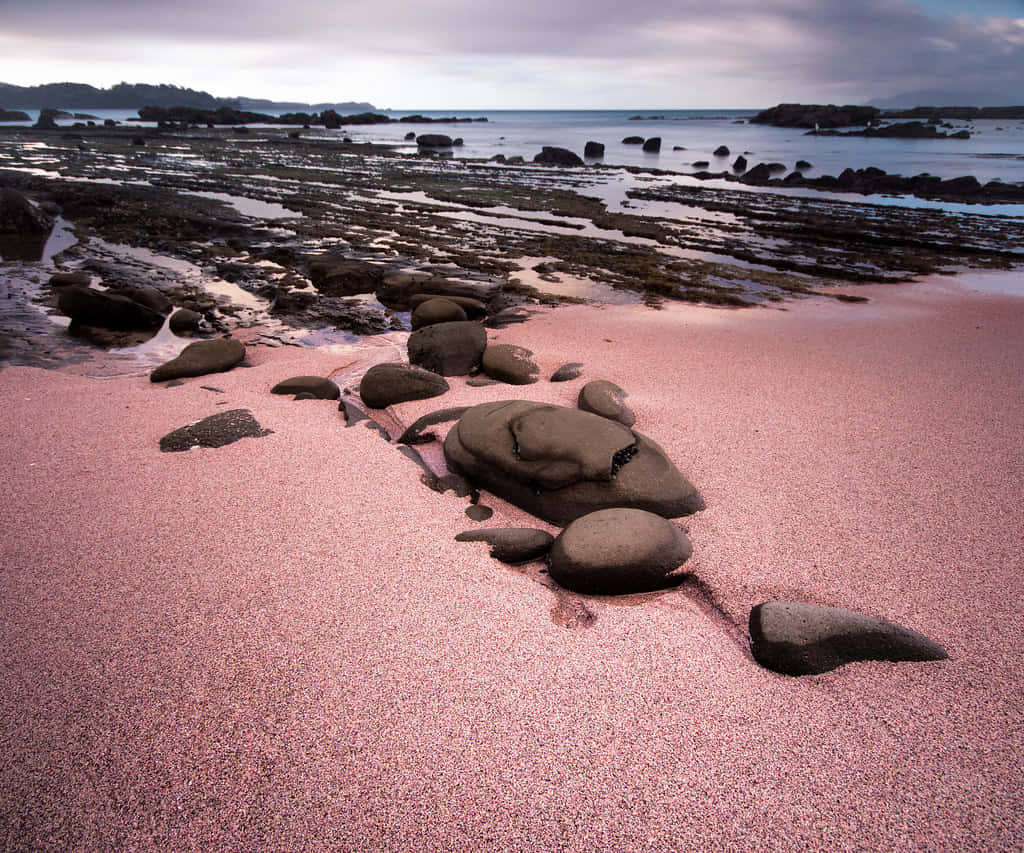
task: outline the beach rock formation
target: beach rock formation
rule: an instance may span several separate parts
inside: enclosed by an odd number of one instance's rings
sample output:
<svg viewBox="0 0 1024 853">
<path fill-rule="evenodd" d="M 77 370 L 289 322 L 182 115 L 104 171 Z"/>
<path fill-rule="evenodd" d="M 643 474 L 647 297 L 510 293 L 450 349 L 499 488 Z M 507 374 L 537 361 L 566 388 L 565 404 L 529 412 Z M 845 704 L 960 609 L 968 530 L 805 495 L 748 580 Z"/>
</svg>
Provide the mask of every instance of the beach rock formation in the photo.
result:
<svg viewBox="0 0 1024 853">
<path fill-rule="evenodd" d="M 429 370 L 411 365 L 396 363 L 382 363 L 372 367 L 363 375 L 359 388 L 359 395 L 365 405 L 375 409 L 383 409 L 390 405 L 413 400 L 427 399 L 446 393 L 450 386 L 443 376 Z"/>
<path fill-rule="evenodd" d="M 733 171 L 738 172 L 743 172 L 747 170 L 748 164 L 747 158 L 742 155 L 737 157 L 732 166 Z"/>
<path fill-rule="evenodd" d="M 552 375 L 549 381 L 554 382 L 563 382 L 578 378 L 582 373 L 584 364 L 576 362 L 570 362 L 559 367 Z"/>
<path fill-rule="evenodd" d="M 677 585 L 686 574 L 681 568 L 693 553 L 691 542 L 677 527 L 659 515 L 639 509 L 611 508 L 586 514 L 570 523 L 555 540 L 549 554 L 550 576 L 560 585 L 575 592 L 596 595 L 618 595 L 651 591 Z"/>
<path fill-rule="evenodd" d="M 83 270 L 76 270 L 72 271 L 67 271 L 57 272 L 51 275 L 47 283 L 52 288 L 59 288 L 73 285 L 83 287 L 87 287 L 91 284 L 92 277 L 89 273 Z"/>
<path fill-rule="evenodd" d="M 584 156 L 586 158 L 598 159 L 603 157 L 605 152 L 605 144 L 594 141 L 589 141 L 585 143 Z"/>
<path fill-rule="evenodd" d="M 441 298 L 457 305 L 463 310 L 469 319 L 477 319 L 485 316 L 487 312 L 487 307 L 485 303 L 478 299 L 470 297 L 448 294 L 438 294 L 426 292 L 412 294 L 408 299 L 408 303 L 413 312 L 423 303 L 433 299 Z"/>
<path fill-rule="evenodd" d="M 245 346 L 241 342 L 231 338 L 218 338 L 209 340 L 196 341 L 187 345 L 177 357 L 155 368 L 150 375 L 150 381 L 157 382 L 179 378 L 191 377 L 229 370 L 245 358 Z"/>
<path fill-rule="evenodd" d="M 262 437 L 272 434 L 273 430 L 263 430 L 249 409 L 236 409 L 221 412 L 175 430 L 160 439 L 160 450 L 164 452 L 177 452 L 189 450 L 196 447 L 215 448 L 227 445 L 246 437 Z"/>
<path fill-rule="evenodd" d="M 44 234 L 51 230 L 54 221 L 53 217 L 34 205 L 21 193 L 11 188 L 1 188 L 0 193 L 0 234 Z"/>
<path fill-rule="evenodd" d="M 577 402 L 578 408 L 584 411 L 593 413 L 605 418 L 621 423 L 627 427 L 631 427 L 636 421 L 635 415 L 629 407 L 625 405 L 624 401 L 627 395 L 621 387 L 607 380 L 592 380 L 584 385 L 580 390 Z"/>
<path fill-rule="evenodd" d="M 467 375 L 478 367 L 487 344 L 486 332 L 483 326 L 473 321 L 458 321 L 434 324 L 417 330 L 410 335 L 407 345 L 410 363 L 443 376 Z"/>
<path fill-rule="evenodd" d="M 749 121 L 755 124 L 761 123 L 781 127 L 806 128 L 833 128 L 847 126 L 864 125 L 878 118 L 880 111 L 877 107 L 850 105 L 843 106 L 812 104 L 791 104 L 780 104 L 761 112 Z"/>
<path fill-rule="evenodd" d="M 705 507 L 701 496 L 654 441 L 620 424 L 584 411 L 530 401 L 516 400 L 487 403 L 472 407 L 450 429 L 443 446 L 448 467 L 481 487 L 552 523 L 565 524 L 590 512 L 611 507 L 630 507 L 650 511 L 669 518 L 693 513 Z"/>
<path fill-rule="evenodd" d="M 411 326 L 413 330 L 443 322 L 466 321 L 468 317 L 464 309 L 453 300 L 443 297 L 433 297 L 421 301 L 413 310 L 411 316 Z"/>
<path fill-rule="evenodd" d="M 458 302 L 469 315 L 474 316 L 462 299 L 469 298 L 480 304 L 491 295 L 494 288 L 483 285 L 469 284 L 427 274 L 402 272 L 386 276 L 375 291 L 376 299 L 387 307 L 399 311 L 408 311 L 415 307 L 413 300 L 417 297 L 443 296 L 447 298 L 459 297 Z"/>
<path fill-rule="evenodd" d="M 583 160 L 576 154 L 570 150 L 558 147 L 548 146 L 544 146 L 541 152 L 533 158 L 533 162 L 542 164 L 569 167 L 585 165 Z"/>
<path fill-rule="evenodd" d="M 642 151 L 650 153 L 655 153 L 660 152 L 661 146 L 661 137 L 652 137 L 644 141 L 642 147 Z"/>
<path fill-rule="evenodd" d="M 752 653 L 758 663 L 767 668 L 786 675 L 821 674 L 850 662 L 863 660 L 916 661 L 942 660 L 948 657 L 946 650 L 929 638 L 890 622 L 843 609 L 796 602 L 773 601 L 758 605 L 752 609 L 749 621 Z"/>
<path fill-rule="evenodd" d="M 302 375 L 284 380 L 275 385 L 271 390 L 271 394 L 303 396 L 307 398 L 330 400 L 336 400 L 340 398 L 340 388 L 331 380 L 323 377 Z"/>
<path fill-rule="evenodd" d="M 488 528 L 478 530 L 466 531 L 456 535 L 455 540 L 459 542 L 487 542 L 491 547 L 490 553 L 491 557 L 507 564 L 514 565 L 539 559 L 549 552 L 555 538 L 548 532 L 533 528 Z"/>
<path fill-rule="evenodd" d="M 156 330 L 163 324 L 163 315 L 149 306 L 140 303 L 125 295 L 111 291 L 102 291 L 79 285 L 71 285 L 60 288 L 58 296 L 58 309 L 71 319 L 72 323 L 106 329 L 129 330 Z"/>
<path fill-rule="evenodd" d="M 491 344 L 484 350 L 481 363 L 482 370 L 490 378 L 513 385 L 522 385 L 531 384 L 537 381 L 539 368 L 532 359 L 533 352 L 520 346 L 508 344 Z"/>
</svg>

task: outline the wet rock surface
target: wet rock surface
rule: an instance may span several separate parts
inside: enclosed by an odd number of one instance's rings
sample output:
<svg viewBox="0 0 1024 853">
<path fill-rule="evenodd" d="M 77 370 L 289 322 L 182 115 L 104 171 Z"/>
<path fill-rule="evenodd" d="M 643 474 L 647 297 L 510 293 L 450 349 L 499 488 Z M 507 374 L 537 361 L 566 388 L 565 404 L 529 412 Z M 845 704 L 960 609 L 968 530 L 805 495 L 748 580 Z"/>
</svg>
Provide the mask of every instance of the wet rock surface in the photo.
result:
<svg viewBox="0 0 1024 853">
<path fill-rule="evenodd" d="M 579 410 L 528 401 L 501 401 L 471 407 L 450 430 L 443 448 L 449 467 L 481 487 L 552 523 L 565 524 L 591 511 L 618 506 L 644 509 L 671 518 L 703 509 L 703 499 L 655 442 L 615 422 Z"/>
<path fill-rule="evenodd" d="M 890 622 L 843 609 L 796 602 L 773 601 L 756 606 L 750 614 L 749 627 L 752 653 L 757 661 L 767 669 L 793 676 L 823 673 L 854 661 L 878 660 L 891 661 L 926 661 L 947 659 L 948 653 L 940 645 L 920 634 Z"/>
<path fill-rule="evenodd" d="M 575 592 L 596 595 L 618 595 L 652 591 L 678 585 L 686 574 L 682 568 L 693 552 L 692 545 L 682 531 L 660 515 L 636 509 L 612 508 L 587 514 L 570 523 L 554 541 L 549 556 L 550 576 L 562 586 Z"/>
<path fill-rule="evenodd" d="M 247 437 L 257 438 L 272 434 L 272 430 L 263 430 L 249 409 L 236 409 L 218 413 L 176 430 L 164 436 L 160 441 L 160 450 L 164 452 L 180 452 L 199 447 L 206 448 L 217 448 L 230 444 Z"/>
<path fill-rule="evenodd" d="M 580 409 L 620 423 L 627 427 L 632 427 L 636 420 L 635 414 L 624 402 L 627 395 L 623 389 L 614 383 L 606 380 L 594 380 L 585 384 L 579 392 L 577 404 Z"/>
<path fill-rule="evenodd" d="M 414 365 L 394 363 L 383 363 L 371 367 L 362 377 L 359 387 L 360 398 L 369 408 L 382 409 L 398 403 L 435 397 L 449 391 L 449 385 L 442 375 Z"/>
<path fill-rule="evenodd" d="M 245 358 L 245 347 L 240 341 L 230 338 L 219 338 L 210 340 L 198 341 L 188 344 L 177 357 L 155 368 L 150 375 L 151 382 L 157 382 L 179 378 L 192 377 L 230 370 Z"/>
</svg>

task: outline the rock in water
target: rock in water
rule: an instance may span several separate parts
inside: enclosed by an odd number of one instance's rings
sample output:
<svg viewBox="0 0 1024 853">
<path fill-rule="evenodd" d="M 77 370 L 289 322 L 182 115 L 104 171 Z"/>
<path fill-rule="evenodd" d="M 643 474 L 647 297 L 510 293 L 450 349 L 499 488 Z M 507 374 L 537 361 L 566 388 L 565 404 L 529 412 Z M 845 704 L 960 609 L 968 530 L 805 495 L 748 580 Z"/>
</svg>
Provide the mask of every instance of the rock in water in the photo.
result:
<svg viewBox="0 0 1024 853">
<path fill-rule="evenodd" d="M 224 446 L 245 437 L 261 437 L 272 434 L 272 430 L 263 430 L 248 409 L 237 409 L 218 413 L 169 433 L 160 440 L 160 449 L 164 452 L 177 452 L 199 447 L 214 448 Z"/>
<path fill-rule="evenodd" d="M 360 383 L 359 394 L 366 406 L 376 409 L 381 409 L 397 403 L 430 398 L 446 393 L 449 389 L 449 384 L 441 375 L 419 367 L 395 363 L 383 363 L 371 367 L 364 375 Z"/>
<path fill-rule="evenodd" d="M 548 146 L 544 146 L 541 152 L 534 157 L 533 162 L 543 164 L 569 167 L 585 165 L 584 161 L 576 154 L 570 150 L 558 147 Z"/>
<path fill-rule="evenodd" d="M 752 653 L 759 664 L 774 671 L 793 676 L 822 673 L 854 661 L 867 660 L 910 661 L 942 660 L 949 657 L 945 649 L 927 637 L 890 622 L 843 609 L 796 602 L 773 601 L 758 605 L 752 609 L 749 622 Z"/>
<path fill-rule="evenodd" d="M 605 144 L 594 141 L 589 141 L 585 144 L 584 155 L 586 158 L 597 159 L 603 157 L 605 152 Z"/>
<path fill-rule="evenodd" d="M 314 376 L 297 376 L 283 381 L 275 385 L 271 390 L 271 394 L 290 395 L 310 395 L 305 399 L 315 399 L 336 400 L 340 398 L 340 388 L 330 379 Z"/>
<path fill-rule="evenodd" d="M 484 373 L 493 379 L 513 385 L 523 385 L 535 383 L 538 378 L 539 368 L 532 359 L 533 352 L 520 346 L 506 344 L 488 345 L 483 354 L 481 366 Z"/>
<path fill-rule="evenodd" d="M 681 567 L 692 554 L 692 544 L 680 530 L 660 515 L 636 509 L 613 508 L 587 514 L 570 523 L 555 540 L 549 556 L 550 575 L 560 586 L 582 594 L 614 595 L 646 592 L 676 585 L 686 576 Z"/>
<path fill-rule="evenodd" d="M 443 376 L 467 375 L 478 366 L 487 344 L 486 330 L 478 323 L 471 321 L 458 321 L 434 324 L 420 329 L 410 335 L 407 345 L 410 363 Z"/>
<path fill-rule="evenodd" d="M 490 556 L 502 562 L 513 565 L 538 559 L 548 553 L 554 541 L 554 537 L 548 532 L 533 528 L 489 528 L 463 532 L 455 536 L 457 542 L 469 542 L 484 541 L 491 545 Z"/>
<path fill-rule="evenodd" d="M 642 144 L 642 151 L 650 153 L 656 153 L 660 152 L 662 139 L 659 137 L 650 137 Z"/>
<path fill-rule="evenodd" d="M 475 484 L 550 522 L 563 525 L 587 513 L 612 507 L 630 507 L 649 511 L 668 518 L 689 514 L 705 508 L 701 496 L 654 441 L 616 422 L 575 409 L 529 401 L 516 400 L 487 403 L 470 408 L 449 431 L 443 446 L 448 467 Z"/>
<path fill-rule="evenodd" d="M 627 395 L 624 390 L 612 382 L 605 380 L 594 380 L 585 384 L 579 393 L 577 405 L 582 410 L 619 422 L 628 427 L 632 427 L 636 419 L 631 409 L 625 405 L 624 400 Z"/>
<path fill-rule="evenodd" d="M 211 373 L 227 371 L 242 361 L 245 355 L 245 346 L 239 341 L 229 338 L 195 341 L 187 345 L 177 357 L 159 366 L 150 373 L 150 380 L 156 382 L 178 378 L 199 376 Z"/>
</svg>

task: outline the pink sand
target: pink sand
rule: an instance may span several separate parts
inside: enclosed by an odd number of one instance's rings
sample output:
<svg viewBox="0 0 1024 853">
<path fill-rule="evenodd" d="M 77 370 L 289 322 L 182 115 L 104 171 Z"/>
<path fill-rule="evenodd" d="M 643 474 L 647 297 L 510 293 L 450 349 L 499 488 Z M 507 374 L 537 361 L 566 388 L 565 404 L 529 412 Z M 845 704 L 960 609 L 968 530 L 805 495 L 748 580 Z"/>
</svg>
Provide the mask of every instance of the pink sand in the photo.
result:
<svg viewBox="0 0 1024 853">
<path fill-rule="evenodd" d="M 159 849 L 348 850 L 1019 849 L 1024 840 L 1024 658 L 1024 535 L 1024 300 L 971 294 L 959 285 L 930 284 L 866 289 L 875 302 L 865 306 L 816 301 L 748 311 L 571 307 L 490 336 L 534 349 L 545 377 L 566 360 L 586 363 L 586 377 L 564 384 L 468 388 L 458 379 L 447 397 L 396 407 L 400 423 L 439 407 L 517 396 L 571 404 L 585 379 L 607 378 L 627 388 L 639 430 L 657 440 L 702 490 L 709 509 L 681 522 L 695 543 L 694 569 L 738 626 L 757 602 L 781 597 L 847 607 L 893 620 L 942 642 L 953 656 L 944 663 L 857 663 L 823 675 L 792 680 L 757 667 L 736 631 L 683 591 L 619 600 L 588 600 L 597 620 L 588 628 L 565 628 L 556 617 L 569 600 L 453 536 L 476 525 L 463 515 L 466 501 L 423 488 L 416 467 L 367 428 L 344 428 L 335 404 L 270 396 L 276 381 L 301 373 L 352 375 L 371 355 L 252 348 L 251 368 L 156 388 L 143 376 L 105 380 L 25 368 L 0 370 L 4 510 L 0 539 L 0 837 L 5 849 Z M 218 410 L 246 407 L 274 434 L 214 450 L 160 454 L 161 435 Z M 499 511 L 486 525 L 529 523 L 529 516 L 485 497 Z"/>
</svg>

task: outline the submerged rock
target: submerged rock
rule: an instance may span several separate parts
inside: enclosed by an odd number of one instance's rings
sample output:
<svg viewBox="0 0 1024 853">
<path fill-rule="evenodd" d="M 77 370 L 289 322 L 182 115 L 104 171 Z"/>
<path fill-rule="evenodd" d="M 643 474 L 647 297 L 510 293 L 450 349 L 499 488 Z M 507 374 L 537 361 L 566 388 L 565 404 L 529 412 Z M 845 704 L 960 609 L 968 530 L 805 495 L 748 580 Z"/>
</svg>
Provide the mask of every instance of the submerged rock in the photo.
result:
<svg viewBox="0 0 1024 853">
<path fill-rule="evenodd" d="M 702 498 L 656 443 L 618 423 L 590 413 L 548 404 L 519 400 L 488 403 L 470 408 L 450 430 L 443 446 L 448 466 L 477 485 L 552 523 L 565 524 L 592 511 L 613 507 L 639 508 L 670 518 L 693 513 L 705 507 Z"/>
<path fill-rule="evenodd" d="M 381 409 L 397 403 L 430 398 L 446 393 L 449 389 L 449 384 L 441 375 L 419 367 L 397 363 L 385 363 L 372 366 L 364 375 L 360 383 L 359 396 L 367 407 Z"/>
<path fill-rule="evenodd" d="M 197 422 L 180 428 L 164 436 L 160 441 L 160 449 L 164 452 L 177 452 L 189 450 L 195 447 L 216 448 L 232 443 L 246 437 L 261 437 L 272 434 L 272 430 L 263 430 L 248 409 L 236 409 L 215 414 Z"/>
<path fill-rule="evenodd" d="M 150 375 L 151 381 L 156 382 L 178 378 L 198 376 L 216 372 L 223 372 L 229 370 L 245 358 L 245 346 L 239 341 L 228 337 L 194 342 L 187 345 L 177 357 L 155 368 Z"/>
<path fill-rule="evenodd" d="M 538 559 L 548 553 L 554 541 L 554 537 L 548 532 L 533 528 L 489 528 L 463 532 L 454 537 L 457 542 L 470 542 L 485 541 L 491 546 L 490 556 L 502 562 L 513 565 Z"/>
<path fill-rule="evenodd" d="M 550 576 L 562 587 L 584 594 L 617 595 L 651 591 L 677 585 L 685 576 L 682 566 L 692 554 L 692 545 L 682 531 L 661 516 L 641 510 L 626 508 L 611 508 L 587 514 L 570 523 L 555 540 L 549 555 Z"/>
<path fill-rule="evenodd" d="M 792 676 L 822 673 L 854 661 L 869 660 L 904 661 L 944 660 L 949 656 L 944 648 L 925 636 L 890 622 L 843 609 L 796 602 L 773 601 L 758 605 L 752 609 L 749 622 L 752 652 L 757 662 L 767 669 Z"/>
</svg>

